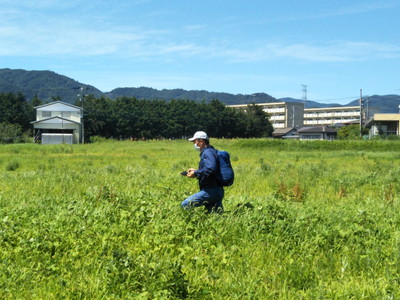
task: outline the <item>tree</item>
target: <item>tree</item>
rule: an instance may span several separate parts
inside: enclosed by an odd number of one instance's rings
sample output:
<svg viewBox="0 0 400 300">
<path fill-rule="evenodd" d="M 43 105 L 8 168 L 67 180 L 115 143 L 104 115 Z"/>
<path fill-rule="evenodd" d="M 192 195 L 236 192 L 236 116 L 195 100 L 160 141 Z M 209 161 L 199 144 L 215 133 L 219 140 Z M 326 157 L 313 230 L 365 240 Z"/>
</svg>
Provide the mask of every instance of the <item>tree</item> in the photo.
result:
<svg viewBox="0 0 400 300">
<path fill-rule="evenodd" d="M 166 123 L 167 105 L 165 100 L 154 100 L 150 101 L 144 100 L 139 101 L 139 106 L 141 109 L 141 113 L 138 117 L 137 124 L 140 129 L 140 133 L 141 137 L 148 139 L 153 138 L 165 137 L 168 133 L 168 127 Z"/>
<path fill-rule="evenodd" d="M 0 118 L 0 122 L 12 124 L 16 124 L 20 125 L 23 130 L 27 130 L 31 127 L 30 122 L 34 120 L 34 111 L 32 106 L 27 102 L 22 94 L 16 94 L 9 93 L 7 94 L 0 94 L 0 112 L 1 110 Z"/>
<path fill-rule="evenodd" d="M 43 104 L 40 98 L 36 95 L 32 98 L 31 103 L 31 105 L 34 107 L 39 106 Z"/>
<path fill-rule="evenodd" d="M 247 106 L 246 113 L 247 118 L 246 131 L 246 137 L 266 137 L 271 136 L 273 131 L 273 125 L 269 122 L 267 113 L 263 111 L 262 107 L 254 104 Z"/>
<path fill-rule="evenodd" d="M 142 113 L 139 101 L 133 97 L 121 97 L 112 102 L 112 112 L 114 121 L 115 133 L 114 137 L 123 138 L 141 138 L 141 129 L 138 125 L 138 120 Z"/>
<path fill-rule="evenodd" d="M 89 136 L 100 136 L 108 138 L 115 136 L 115 131 L 114 120 L 112 113 L 112 103 L 110 99 L 102 97 L 98 99 L 90 95 L 85 97 L 85 101 L 83 101 L 82 105 L 84 116 L 84 124 L 85 140 L 89 140 Z"/>
<path fill-rule="evenodd" d="M 196 126 L 194 121 L 196 117 L 197 113 L 199 109 L 199 104 L 189 100 L 171 100 L 168 104 L 166 115 L 166 125 L 168 128 L 168 134 L 165 136 L 168 138 L 176 138 L 187 137 L 191 135 L 194 131 Z"/>
<path fill-rule="evenodd" d="M 242 111 L 227 107 L 221 102 L 217 99 L 213 99 L 207 106 L 207 112 L 208 110 L 207 119 L 208 120 L 207 127 L 207 132 L 212 136 L 219 137 L 217 138 L 225 137 L 227 138 L 244 136 L 245 128 L 246 128 L 244 120 L 245 115 L 239 113 Z"/>
<path fill-rule="evenodd" d="M 352 124 L 354 125 L 349 125 L 341 127 L 338 131 L 337 134 L 337 138 L 340 139 L 353 139 L 351 140 L 361 139 L 360 134 L 360 125 L 356 124 Z M 368 132 L 364 127 L 362 133 L 365 134 L 369 133 Z"/>
<path fill-rule="evenodd" d="M 19 142 L 23 140 L 24 138 L 24 133 L 21 126 L 18 124 L 0 123 L 0 143 L 10 143 Z"/>
</svg>

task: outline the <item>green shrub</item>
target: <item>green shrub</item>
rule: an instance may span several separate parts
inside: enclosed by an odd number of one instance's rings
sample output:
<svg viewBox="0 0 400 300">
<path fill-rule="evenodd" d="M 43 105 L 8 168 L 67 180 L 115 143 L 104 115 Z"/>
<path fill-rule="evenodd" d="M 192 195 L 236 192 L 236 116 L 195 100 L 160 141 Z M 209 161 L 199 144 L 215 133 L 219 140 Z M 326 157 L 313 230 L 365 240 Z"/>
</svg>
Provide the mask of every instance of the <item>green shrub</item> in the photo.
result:
<svg viewBox="0 0 400 300">
<path fill-rule="evenodd" d="M 32 137 L 29 136 L 29 133 L 24 132 L 21 126 L 17 124 L 0 123 L 0 143 L 4 144 L 13 143 L 19 143 L 32 142 Z"/>
<path fill-rule="evenodd" d="M 9 171 L 13 171 L 17 170 L 20 166 L 18 161 L 12 160 L 14 161 L 10 161 L 6 166 L 6 170 Z"/>
</svg>

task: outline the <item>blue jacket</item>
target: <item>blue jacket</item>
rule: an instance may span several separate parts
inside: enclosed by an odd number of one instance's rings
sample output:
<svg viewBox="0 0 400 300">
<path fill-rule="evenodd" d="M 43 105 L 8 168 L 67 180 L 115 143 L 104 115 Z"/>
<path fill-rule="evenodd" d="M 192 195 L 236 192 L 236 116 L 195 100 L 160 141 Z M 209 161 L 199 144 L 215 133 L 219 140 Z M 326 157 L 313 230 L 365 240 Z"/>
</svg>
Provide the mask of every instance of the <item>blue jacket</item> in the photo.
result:
<svg viewBox="0 0 400 300">
<path fill-rule="evenodd" d="M 217 151 L 213 146 L 209 145 L 209 146 L 202 150 L 200 154 L 200 159 L 199 166 L 195 173 L 196 179 L 198 177 L 200 190 L 208 188 L 212 188 L 219 187 L 222 185 L 219 184 L 217 179 L 218 169 Z"/>
</svg>

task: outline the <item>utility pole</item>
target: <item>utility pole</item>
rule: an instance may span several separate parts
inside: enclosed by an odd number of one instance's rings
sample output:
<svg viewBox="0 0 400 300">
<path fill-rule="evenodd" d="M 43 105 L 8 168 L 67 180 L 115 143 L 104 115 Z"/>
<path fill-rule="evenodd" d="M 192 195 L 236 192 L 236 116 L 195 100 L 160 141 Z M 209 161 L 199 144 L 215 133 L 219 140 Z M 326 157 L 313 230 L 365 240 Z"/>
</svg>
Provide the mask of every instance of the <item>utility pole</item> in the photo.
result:
<svg viewBox="0 0 400 300">
<path fill-rule="evenodd" d="M 360 138 L 362 137 L 362 133 L 363 117 L 363 102 L 362 93 L 362 89 L 360 89 L 360 97 L 359 101 L 360 109 Z"/>
<path fill-rule="evenodd" d="M 84 114 L 83 110 L 84 104 L 83 106 L 84 102 L 84 96 L 85 98 L 84 92 L 85 88 L 86 87 L 82 86 L 80 88 L 80 95 L 79 93 L 80 100 L 80 104 L 82 108 L 82 117 L 81 115 L 82 120 L 81 124 L 82 128 L 82 144 L 84 144 Z"/>
<path fill-rule="evenodd" d="M 81 143 L 84 144 L 84 110 L 83 112 L 84 105 L 85 93 L 85 89 L 88 89 L 88 87 L 82 86 L 78 87 L 74 87 L 73 89 L 81 91 L 77 95 L 79 102 L 80 107 L 82 108 L 81 121 L 81 128 L 82 126 L 81 134 L 82 136 Z"/>
<path fill-rule="evenodd" d="M 307 99 L 307 85 L 303 84 L 302 85 L 302 90 L 303 94 L 302 98 L 303 104 L 303 111 L 302 124 L 299 126 L 304 126 L 304 109 L 306 105 Z"/>
</svg>

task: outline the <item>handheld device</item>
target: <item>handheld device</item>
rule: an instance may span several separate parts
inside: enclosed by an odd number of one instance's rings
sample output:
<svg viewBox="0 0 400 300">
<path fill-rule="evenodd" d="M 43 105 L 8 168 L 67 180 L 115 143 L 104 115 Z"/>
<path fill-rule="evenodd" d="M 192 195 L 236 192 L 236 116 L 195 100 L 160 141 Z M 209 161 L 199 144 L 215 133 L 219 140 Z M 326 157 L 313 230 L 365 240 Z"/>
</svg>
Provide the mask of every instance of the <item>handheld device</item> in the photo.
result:
<svg viewBox="0 0 400 300">
<path fill-rule="evenodd" d="M 189 173 L 186 171 L 184 171 L 180 173 L 182 176 L 185 176 Z"/>
</svg>

